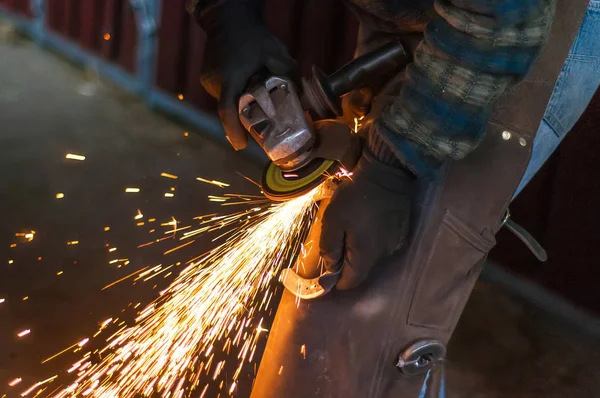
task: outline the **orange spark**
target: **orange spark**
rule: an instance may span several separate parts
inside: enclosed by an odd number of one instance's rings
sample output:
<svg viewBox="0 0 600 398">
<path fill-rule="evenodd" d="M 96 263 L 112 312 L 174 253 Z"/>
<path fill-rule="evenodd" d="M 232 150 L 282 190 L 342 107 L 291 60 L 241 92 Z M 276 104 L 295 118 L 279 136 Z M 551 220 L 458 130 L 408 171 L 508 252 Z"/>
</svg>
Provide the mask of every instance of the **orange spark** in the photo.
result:
<svg viewBox="0 0 600 398">
<path fill-rule="evenodd" d="M 22 380 L 21 378 L 16 378 L 14 379 L 10 382 L 7 384 L 11 387 L 13 387 L 23 381 Z"/>
<path fill-rule="evenodd" d="M 83 155 L 75 154 L 68 153 L 67 155 L 66 153 L 66 159 L 81 161 L 85 160 L 87 158 Z"/>
<path fill-rule="evenodd" d="M 164 172 L 163 173 L 162 171 L 161 176 L 164 177 L 172 179 L 177 179 L 178 177 L 178 176 Z"/>
<path fill-rule="evenodd" d="M 221 182 L 214 180 L 208 180 L 201 177 L 200 177 L 195 178 L 199 181 L 217 186 L 221 188 L 227 187 L 231 186 L 229 184 Z"/>
<path fill-rule="evenodd" d="M 25 336 L 29 334 L 30 334 L 31 330 L 30 329 L 26 329 L 22 331 L 17 334 L 18 337 L 20 338 Z"/>
</svg>

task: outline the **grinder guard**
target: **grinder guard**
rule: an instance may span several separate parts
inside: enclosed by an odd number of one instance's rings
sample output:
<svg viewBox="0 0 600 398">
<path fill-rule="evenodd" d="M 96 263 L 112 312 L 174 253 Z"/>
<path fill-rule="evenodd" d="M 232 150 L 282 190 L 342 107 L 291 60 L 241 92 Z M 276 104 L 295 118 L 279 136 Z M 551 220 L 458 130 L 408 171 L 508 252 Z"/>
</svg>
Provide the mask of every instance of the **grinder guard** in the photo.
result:
<svg viewBox="0 0 600 398">
<path fill-rule="evenodd" d="M 342 168 L 348 171 L 353 169 L 361 153 L 361 144 L 358 135 L 352 133 L 346 124 L 333 120 L 321 120 L 313 124 L 316 144 L 310 155 L 306 166 L 293 172 L 286 172 L 273 163 L 269 164 L 263 174 L 261 183 L 265 196 L 273 200 L 279 201 L 286 200 L 299 196 L 311 190 L 336 173 Z"/>
<path fill-rule="evenodd" d="M 264 150 L 272 162 L 284 170 L 289 171 L 296 170 L 309 162 L 307 158 L 314 143 L 314 136 L 311 130 L 310 122 L 307 118 L 301 105 L 298 93 L 291 79 L 273 76 L 255 85 L 247 92 L 240 97 L 239 104 L 240 121 Z"/>
</svg>

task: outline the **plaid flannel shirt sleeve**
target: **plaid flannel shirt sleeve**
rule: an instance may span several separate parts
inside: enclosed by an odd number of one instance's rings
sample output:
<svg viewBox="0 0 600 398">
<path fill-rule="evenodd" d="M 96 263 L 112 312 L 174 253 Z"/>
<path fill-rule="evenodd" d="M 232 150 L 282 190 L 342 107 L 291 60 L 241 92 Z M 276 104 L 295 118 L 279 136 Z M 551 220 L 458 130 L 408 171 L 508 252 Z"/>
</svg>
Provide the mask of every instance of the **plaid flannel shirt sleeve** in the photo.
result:
<svg viewBox="0 0 600 398">
<path fill-rule="evenodd" d="M 435 0 L 436 17 L 426 26 L 423 39 L 415 53 L 414 62 L 406 69 L 406 80 L 399 95 L 374 122 L 369 134 L 368 146 L 375 156 L 386 163 L 401 163 L 418 176 L 434 171 L 438 164 L 447 159 L 461 159 L 473 150 L 483 139 L 494 101 L 509 87 L 528 74 L 549 33 L 554 14 L 556 0 Z"/>
</svg>

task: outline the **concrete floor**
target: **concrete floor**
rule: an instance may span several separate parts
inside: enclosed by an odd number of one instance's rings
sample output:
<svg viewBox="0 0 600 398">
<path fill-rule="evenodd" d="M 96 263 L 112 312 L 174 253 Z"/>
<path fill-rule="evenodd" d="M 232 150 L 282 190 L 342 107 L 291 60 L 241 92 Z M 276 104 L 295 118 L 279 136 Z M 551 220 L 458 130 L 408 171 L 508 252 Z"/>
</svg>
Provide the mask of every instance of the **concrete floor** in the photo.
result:
<svg viewBox="0 0 600 398">
<path fill-rule="evenodd" d="M 102 319 L 119 316 L 123 308 L 151 300 L 171 279 L 156 278 L 155 285 L 124 283 L 101 292 L 101 287 L 147 265 L 185 260 L 209 248 L 211 242 L 200 241 L 164 258 L 161 253 L 174 245 L 168 241 L 138 250 L 136 246 L 157 236 L 165 229 L 155 225 L 175 217 L 179 220 L 190 220 L 195 216 L 219 211 L 217 204 L 206 201 L 207 195 L 222 193 L 221 189 L 195 180 L 197 176 L 229 182 L 236 192 L 257 193 L 256 188 L 234 172 L 239 171 L 256 179 L 259 169 L 233 151 L 150 111 L 132 97 L 106 85 L 90 86 L 81 71 L 24 41 L 15 43 L 0 43 L 0 180 L 0 297 L 6 300 L 0 304 L 0 396 L 14 397 L 36 381 L 63 371 L 78 355 L 68 354 L 42 365 L 41 360 L 93 333 Z M 447 368 L 449 397 L 600 397 L 600 340 L 586 335 L 495 287 L 481 282 L 476 288 L 450 346 Z M 117 247 L 118 258 L 128 258 L 131 263 L 120 268 L 108 262 L 117 256 L 107 251 L 106 245 Z M 37 231 L 32 242 L 24 243 L 14 234 L 28 229 Z M 134 217 L 140 208 L 146 219 L 156 218 L 156 223 L 137 226 Z M 86 155 L 85 162 L 64 159 L 67 152 Z M 139 194 L 124 194 L 125 187 L 141 187 Z M 13 389 L 7 383 L 18 376 L 24 381 Z M 162 171 L 179 176 L 177 180 L 160 177 Z M 15 334 L 26 328 L 32 333 L 20 339 Z M 174 186 L 174 198 L 163 197 Z M 54 197 L 60 192 L 66 194 L 62 200 Z M 78 245 L 66 244 L 77 239 Z"/>
</svg>

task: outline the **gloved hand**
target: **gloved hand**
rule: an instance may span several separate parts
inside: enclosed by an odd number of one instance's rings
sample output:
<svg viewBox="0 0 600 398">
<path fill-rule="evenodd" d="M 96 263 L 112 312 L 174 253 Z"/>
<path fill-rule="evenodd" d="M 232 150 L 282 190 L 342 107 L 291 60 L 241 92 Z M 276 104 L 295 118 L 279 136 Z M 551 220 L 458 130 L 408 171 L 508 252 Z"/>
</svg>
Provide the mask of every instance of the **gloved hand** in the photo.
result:
<svg viewBox="0 0 600 398">
<path fill-rule="evenodd" d="M 246 88 L 250 79 L 258 73 L 295 77 L 296 63 L 289 55 L 281 42 L 267 30 L 262 19 L 262 9 L 256 7 L 253 2 L 224 1 L 205 12 L 197 12 L 197 19 L 206 32 L 208 37 L 204 63 L 201 78 L 202 83 L 208 93 L 219 100 L 219 114 L 228 139 L 236 151 L 247 146 L 247 132 L 239 120 L 238 111 L 238 100 Z"/>
<path fill-rule="evenodd" d="M 411 193 L 415 176 L 404 169 L 385 165 L 374 158 L 371 153 L 365 150 L 353 172 L 351 179 L 343 182 L 336 190 L 323 216 L 320 243 L 320 252 L 327 270 L 335 273 L 342 266 L 342 272 L 336 288 L 342 290 L 354 288 L 366 279 L 372 267 L 402 247 L 407 237 L 409 226 Z"/>
</svg>

